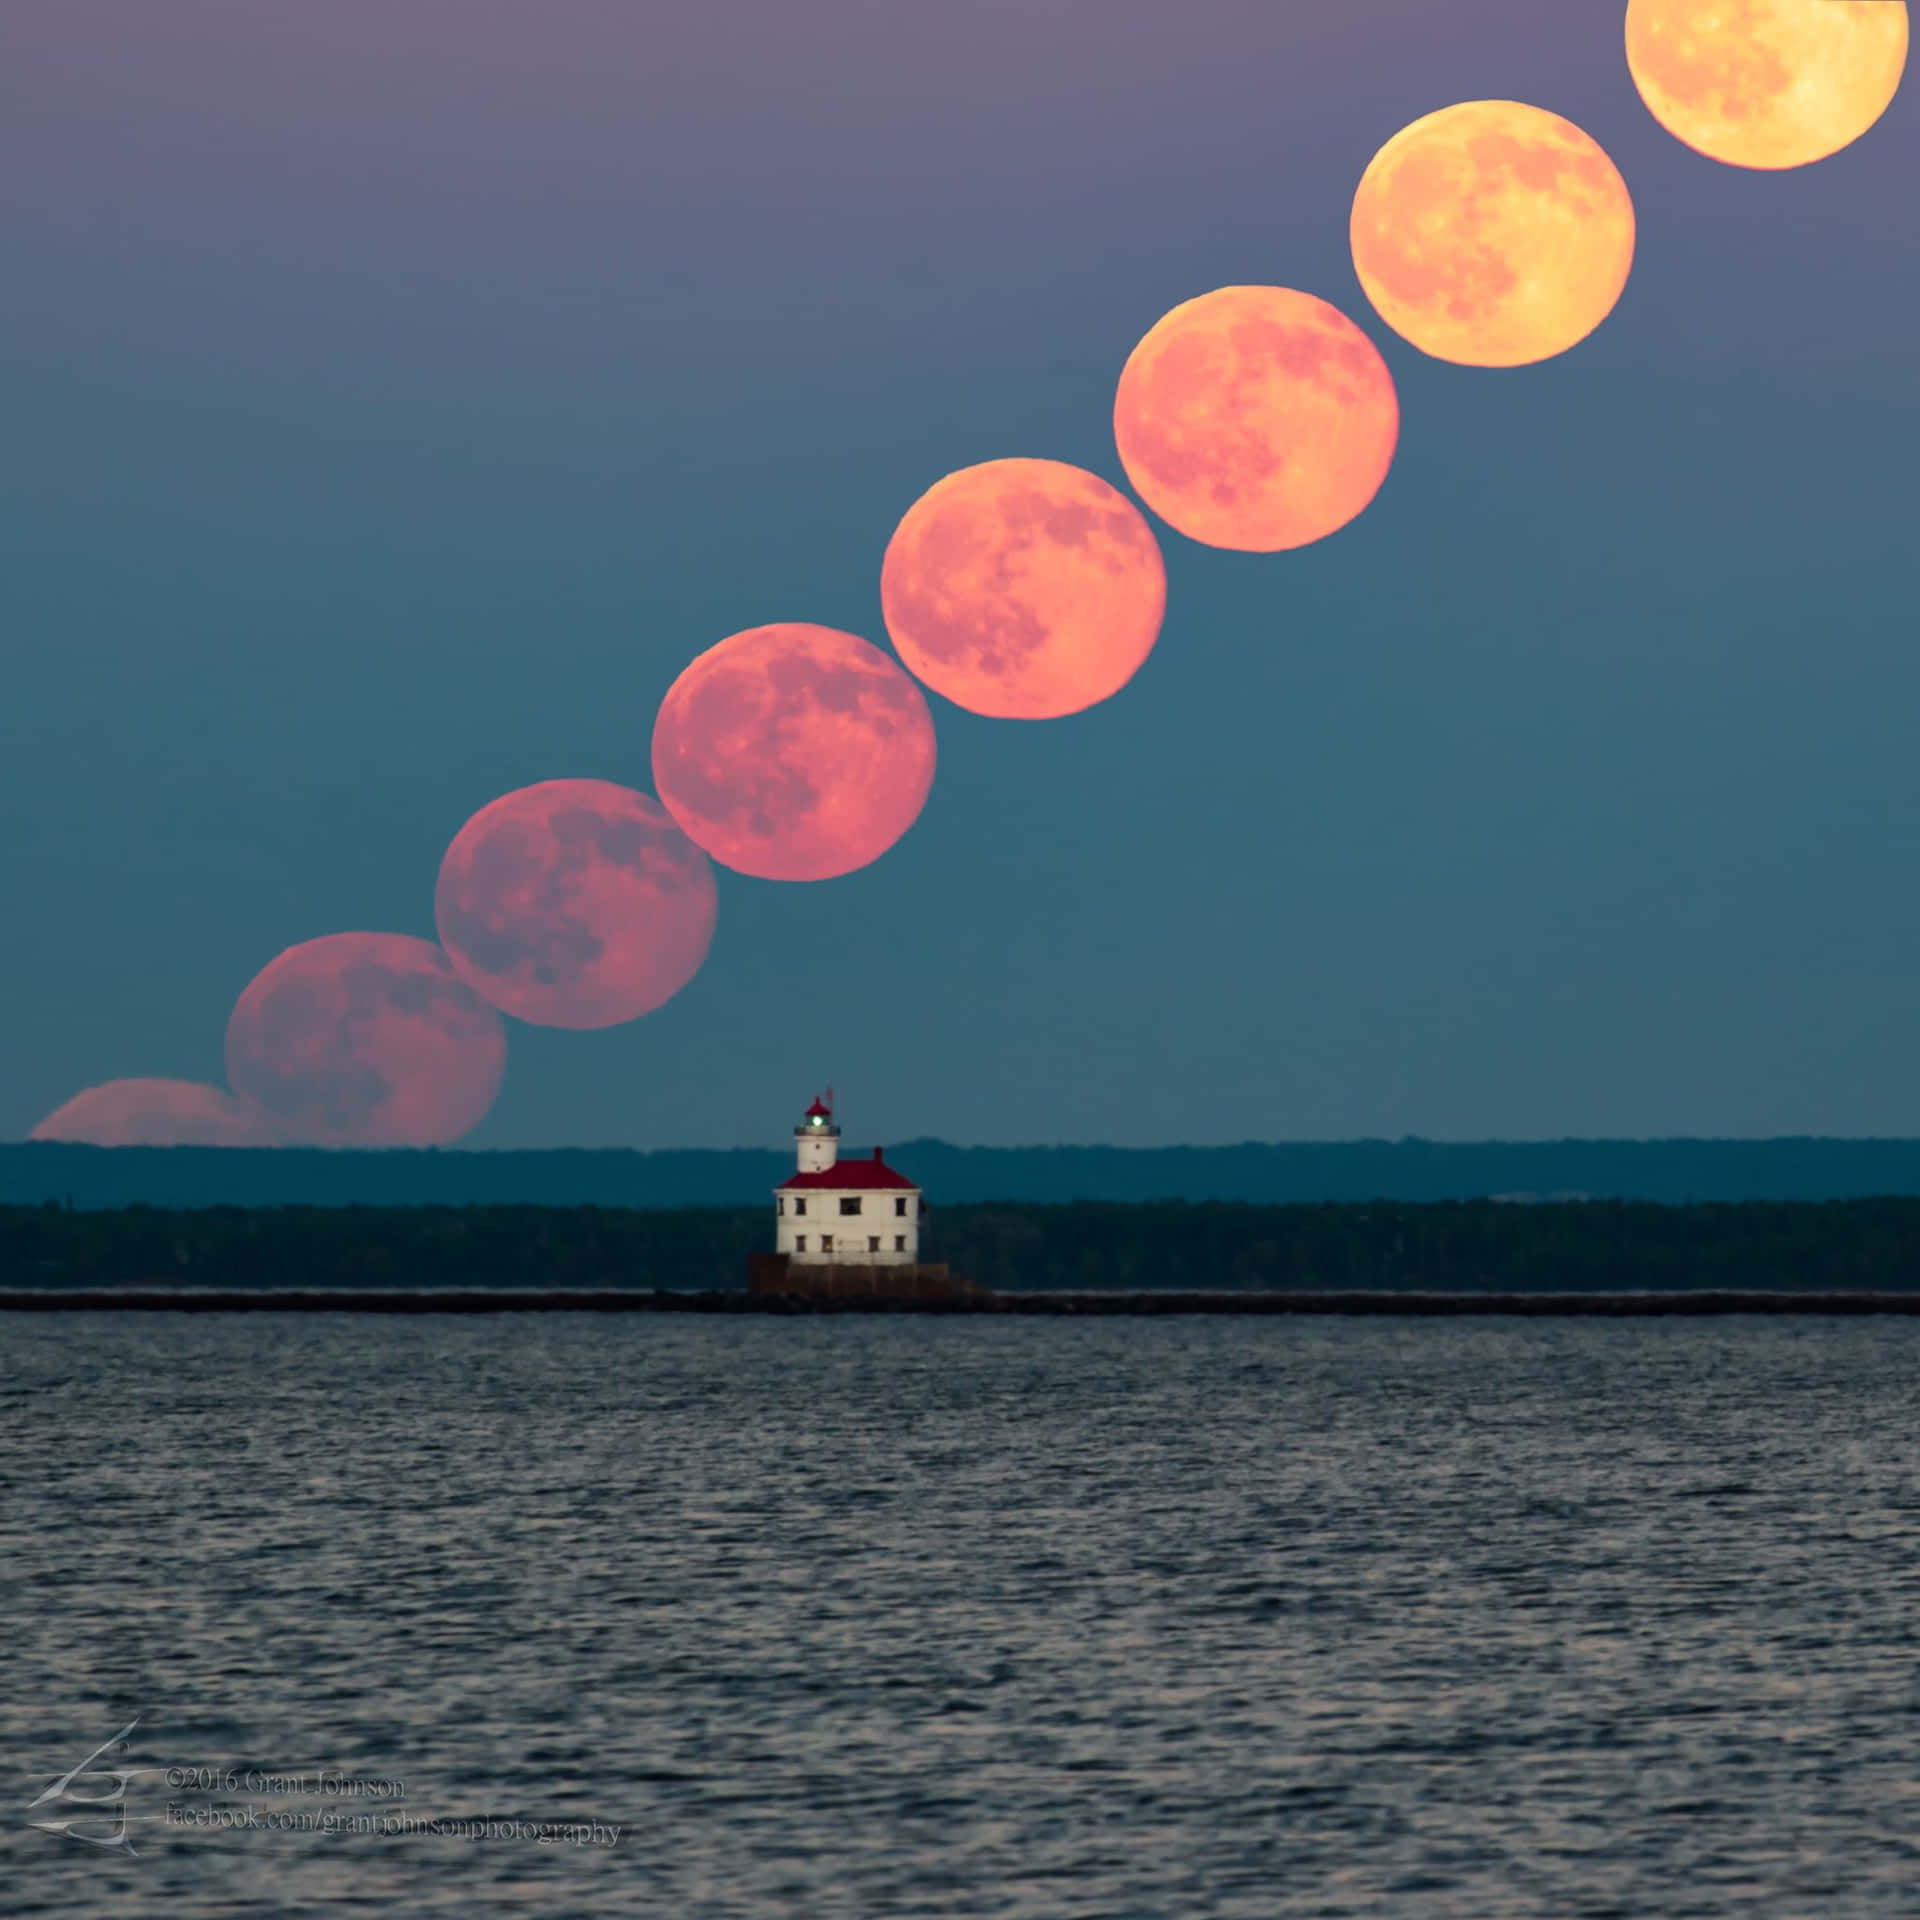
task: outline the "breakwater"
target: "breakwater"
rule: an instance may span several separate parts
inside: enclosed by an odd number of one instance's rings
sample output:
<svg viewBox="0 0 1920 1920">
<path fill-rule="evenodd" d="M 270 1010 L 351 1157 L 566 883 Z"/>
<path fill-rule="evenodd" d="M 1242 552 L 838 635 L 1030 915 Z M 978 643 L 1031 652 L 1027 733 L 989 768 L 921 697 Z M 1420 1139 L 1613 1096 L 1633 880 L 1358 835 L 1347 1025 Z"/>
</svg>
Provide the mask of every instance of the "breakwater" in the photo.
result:
<svg viewBox="0 0 1920 1920">
<path fill-rule="evenodd" d="M 1710 1316 L 1731 1314 L 1920 1315 L 1920 1293 L 1705 1290 L 1658 1293 L 1586 1293 L 1256 1292 L 1138 1291 L 1123 1293 L 1024 1293 L 941 1299 L 756 1294 L 742 1290 L 690 1291 L 615 1289 L 258 1289 L 0 1289 L 0 1312 L 90 1312 L 484 1314 L 539 1312 L 654 1313 L 787 1317 L 857 1314 L 899 1314 L 1037 1317 L 1162 1317 L 1177 1315 L 1491 1316 L 1621 1318 Z"/>
</svg>

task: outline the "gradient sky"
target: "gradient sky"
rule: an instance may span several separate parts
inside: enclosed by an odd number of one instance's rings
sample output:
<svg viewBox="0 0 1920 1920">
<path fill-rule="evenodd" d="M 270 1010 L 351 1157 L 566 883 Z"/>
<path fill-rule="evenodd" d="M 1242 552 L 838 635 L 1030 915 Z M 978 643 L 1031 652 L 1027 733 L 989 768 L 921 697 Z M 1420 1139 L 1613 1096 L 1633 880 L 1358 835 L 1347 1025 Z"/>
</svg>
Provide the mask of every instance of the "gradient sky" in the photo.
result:
<svg viewBox="0 0 1920 1920">
<path fill-rule="evenodd" d="M 777 1142 L 820 1082 L 836 1081 L 851 1138 L 1147 1143 L 1388 1136 L 1920 1133 L 1920 695 L 1911 465 L 1920 412 L 1916 82 L 1854 149 L 1787 175 L 1716 167 L 1667 137 L 1638 104 L 1621 55 L 1622 0 L 1348 0 L 1319 9 L 1264 0 L 666 0 L 353 0 L 270 8 L 228 0 L 13 0 L 0 108 L 1 645 L 5 647 L 1 1134 L 17 1136 L 82 1085 L 126 1074 L 219 1079 L 226 1013 L 253 972 L 291 942 L 356 927 L 430 936 L 439 855 L 471 811 L 512 786 L 567 775 L 646 786 L 653 711 L 690 656 L 749 624 L 816 620 L 882 641 L 877 570 L 897 516 L 951 467 L 1015 453 L 1080 462 L 1119 484 L 1110 397 L 1126 352 L 1170 304 L 1228 282 L 1289 283 L 1333 300 L 1369 328 L 1401 387 L 1402 452 L 1375 506 L 1333 540 L 1290 556 L 1228 556 L 1169 533 L 1166 634 L 1130 689 L 1072 720 L 995 723 L 933 701 L 943 763 L 921 825 L 873 868 L 817 887 L 723 875 L 708 967 L 660 1014 L 598 1035 L 513 1027 L 504 1094 L 471 1145 Z M 1425 361 L 1372 316 L 1345 251 L 1351 192 L 1373 151 L 1410 118 L 1470 97 L 1517 97 L 1567 114 L 1607 146 L 1636 195 L 1638 267 L 1614 317 L 1563 360 L 1497 374 Z"/>
</svg>

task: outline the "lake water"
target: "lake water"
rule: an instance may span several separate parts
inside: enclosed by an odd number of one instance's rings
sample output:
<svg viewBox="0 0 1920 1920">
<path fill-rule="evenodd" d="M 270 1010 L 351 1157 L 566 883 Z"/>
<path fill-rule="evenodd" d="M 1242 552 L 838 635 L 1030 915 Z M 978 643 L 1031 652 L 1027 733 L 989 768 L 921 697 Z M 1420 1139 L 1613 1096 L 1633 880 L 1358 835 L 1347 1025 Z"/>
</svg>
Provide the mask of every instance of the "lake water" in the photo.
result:
<svg viewBox="0 0 1920 1920">
<path fill-rule="evenodd" d="M 1090 1917 L 1920 1915 L 1920 1327 L 1909 1321 L 1550 1322 L 789 1320 L 16 1315 L 0 1318 L 0 1741 L 11 1810 L 0 1827 L 0 1913 L 66 1915 L 1030 1915 Z M 29 1828 L 75 1802 L 26 1803 L 138 1715 L 128 1746 L 67 1790 L 111 1790 L 99 1768 L 136 1768 L 123 1804 L 137 1857 Z M 496 1828 L 313 1833 L 299 1819 L 396 1813 Z M 587 1842 L 533 1838 L 539 1823 L 588 1823 Z"/>
</svg>

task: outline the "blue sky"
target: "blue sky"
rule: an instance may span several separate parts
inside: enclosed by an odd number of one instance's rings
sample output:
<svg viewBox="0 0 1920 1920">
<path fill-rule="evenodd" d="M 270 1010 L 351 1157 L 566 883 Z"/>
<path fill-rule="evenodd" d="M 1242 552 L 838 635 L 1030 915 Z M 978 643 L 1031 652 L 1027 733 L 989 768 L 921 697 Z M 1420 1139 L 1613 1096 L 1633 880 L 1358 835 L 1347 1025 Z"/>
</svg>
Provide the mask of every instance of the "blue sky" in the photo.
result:
<svg viewBox="0 0 1920 1920">
<path fill-rule="evenodd" d="M 9 405 L 0 461 L 6 1019 L 0 1133 L 18 1135 L 79 1087 L 122 1074 L 218 1079 L 226 1012 L 255 970 L 291 942 L 355 926 L 429 935 L 439 853 L 470 812 L 508 787 L 573 774 L 646 785 L 652 712 L 685 660 L 733 630 L 773 619 L 817 620 L 881 640 L 877 568 L 894 520 L 942 472 L 1003 454 L 1074 460 L 1119 482 L 1108 409 L 1125 353 L 1168 305 L 1220 284 L 1272 280 L 1331 298 L 1370 329 L 1400 383 L 1402 449 L 1376 505 L 1333 540 L 1291 556 L 1230 556 L 1166 534 L 1170 616 L 1156 654 L 1121 696 L 1070 721 L 994 723 L 934 702 L 942 765 L 921 824 L 870 870 L 808 888 L 725 875 L 708 967 L 658 1015 L 600 1035 L 513 1028 L 504 1094 L 471 1145 L 732 1144 L 776 1138 L 829 1078 L 856 1133 L 976 1142 L 1920 1132 L 1920 796 L 1910 467 L 1920 396 L 1912 344 L 1920 136 L 1910 89 L 1854 149 L 1786 176 L 1716 168 L 1657 129 L 1626 78 L 1618 6 L 1364 0 L 1329 19 L 1239 0 L 921 6 L 758 0 L 663 9 L 345 0 L 295 24 L 224 5 L 26 0 L 0 125 L 1 361 Z M 1575 118 L 1622 166 L 1640 217 L 1636 274 L 1607 325 L 1561 361 L 1499 374 L 1424 361 L 1366 309 L 1344 248 L 1351 188 L 1381 141 L 1432 107 L 1488 95 L 1525 99 Z"/>
</svg>

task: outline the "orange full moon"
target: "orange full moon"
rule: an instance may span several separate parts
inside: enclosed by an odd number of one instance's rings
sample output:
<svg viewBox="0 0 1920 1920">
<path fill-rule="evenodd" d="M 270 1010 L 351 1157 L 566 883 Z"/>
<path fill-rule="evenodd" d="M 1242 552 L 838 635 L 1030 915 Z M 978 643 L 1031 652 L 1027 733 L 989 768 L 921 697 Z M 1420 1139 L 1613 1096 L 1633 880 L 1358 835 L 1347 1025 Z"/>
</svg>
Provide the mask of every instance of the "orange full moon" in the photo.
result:
<svg viewBox="0 0 1920 1920">
<path fill-rule="evenodd" d="M 84 1143 L 102 1147 L 167 1146 L 265 1147 L 276 1143 L 276 1137 L 257 1108 L 207 1084 L 160 1078 L 135 1078 L 111 1081 L 83 1090 L 46 1117 L 31 1131 L 33 1140 Z"/>
<path fill-rule="evenodd" d="M 504 1070 L 505 1034 L 499 1015 L 460 978 L 438 945 L 392 933 L 346 932 L 311 940 L 282 952 L 247 985 L 231 1014 L 225 1039 L 229 1083 L 289 1139 L 321 1145 L 426 1146 L 451 1143 L 476 1126 L 494 1102 Z"/>
<path fill-rule="evenodd" d="M 660 1006 L 690 980 L 708 953 L 716 918 L 716 889 L 711 864 L 658 803 L 635 790 L 593 779 L 559 779 L 516 790 L 489 803 L 464 825 L 443 858 L 436 891 L 436 922 L 442 944 L 462 978 L 493 1006 L 531 1023 L 575 1029 L 596 1028 L 631 1020 Z"/>
<path fill-rule="evenodd" d="M 1381 148 L 1363 174 L 1352 209 L 1350 231 L 1354 265 L 1368 297 L 1387 324 L 1427 355 L 1459 364 L 1506 368 L 1541 361 L 1571 348 L 1604 321 L 1624 289 L 1633 261 L 1636 222 L 1628 188 L 1608 155 L 1587 133 L 1556 114 L 1511 101 L 1479 101 L 1448 107 L 1412 123 Z"/>
<path fill-rule="evenodd" d="M 1075 713 L 1111 696 L 1132 677 L 1156 642 L 1164 616 L 1167 578 L 1157 542 L 1141 513 L 1122 494 L 1091 472 L 1050 460 L 1010 457 L 966 468 L 939 481 L 908 510 L 887 547 L 880 589 L 886 626 L 902 659 L 916 678 L 968 711 L 999 718 L 1048 719 Z"/>
<path fill-rule="evenodd" d="M 1179 305 L 1157 322 L 1132 352 L 1120 377 L 1114 415 L 1117 447 L 1128 477 L 1156 514 L 1188 537 L 1215 547 L 1262 553 L 1296 548 L 1327 536 L 1357 516 L 1372 501 L 1394 459 L 1400 414 L 1392 377 L 1370 338 L 1342 312 L 1310 294 L 1278 287 L 1236 286 L 1217 290 Z"/>
<path fill-rule="evenodd" d="M 753 628 L 725 639 L 696 658 L 670 687 L 656 720 L 651 750 L 655 785 L 663 803 L 686 835 L 724 865 L 757 877 L 794 881 L 820 880 L 848 873 L 877 859 L 915 822 L 930 789 L 936 757 L 934 728 L 923 694 L 891 657 L 855 635 L 801 622 Z"/>
<path fill-rule="evenodd" d="M 1909 24 L 1905 0 L 1629 0 L 1624 31 L 1629 72 L 1651 114 L 1682 142 L 1716 161 L 1754 169 L 1786 169 L 1819 160 L 1855 141 L 1878 120 L 1898 90 L 1908 52 Z"/>
</svg>

